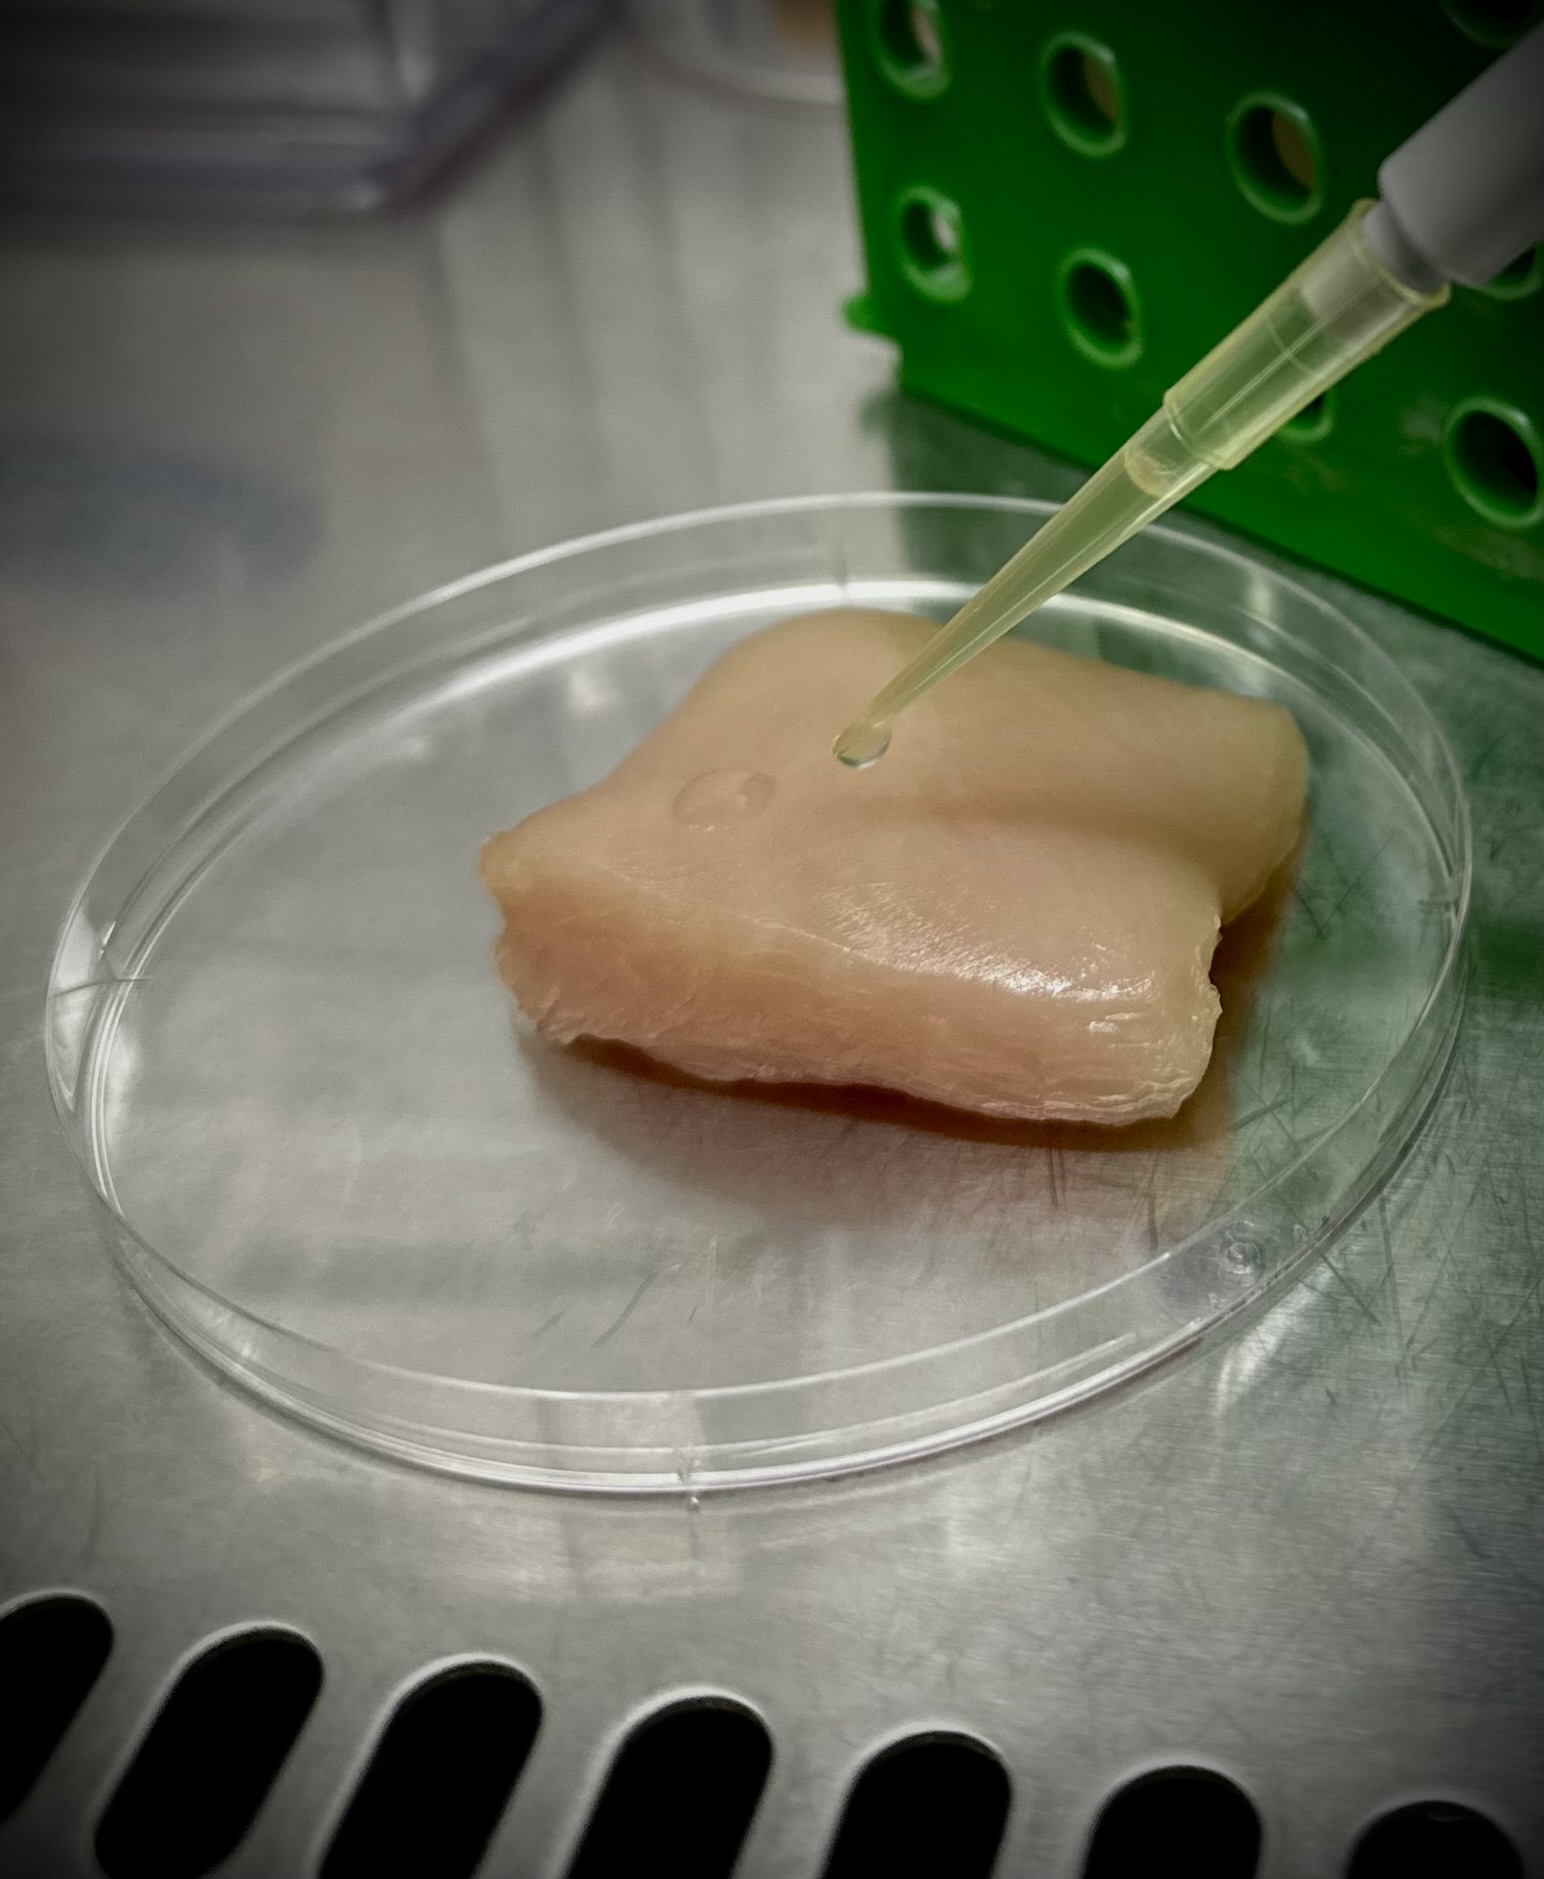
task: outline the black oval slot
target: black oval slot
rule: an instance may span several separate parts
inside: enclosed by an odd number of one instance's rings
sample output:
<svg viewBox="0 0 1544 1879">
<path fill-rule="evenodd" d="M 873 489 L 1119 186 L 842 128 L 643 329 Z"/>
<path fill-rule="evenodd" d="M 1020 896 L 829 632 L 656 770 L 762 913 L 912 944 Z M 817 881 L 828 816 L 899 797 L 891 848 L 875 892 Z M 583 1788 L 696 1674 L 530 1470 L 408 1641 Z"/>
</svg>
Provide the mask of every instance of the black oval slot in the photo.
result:
<svg viewBox="0 0 1544 1879">
<path fill-rule="evenodd" d="M 1398 1808 L 1373 1823 L 1359 1839 L 1347 1870 L 1348 1879 L 1523 1879 L 1524 1868 L 1520 1856 L 1502 1831 L 1484 1815 L 1454 1802 L 1422 1802 Z"/>
<path fill-rule="evenodd" d="M 656 1871 L 676 1879 L 730 1879 L 763 1790 L 771 1762 L 771 1743 L 763 1723 L 747 1709 L 720 1699 L 676 1705 L 649 1718 L 632 1731 L 615 1759 L 568 1872 L 568 1879 L 615 1879 L 618 1874 Z"/>
<path fill-rule="evenodd" d="M 543 1706 L 533 1686 L 507 1666 L 481 1663 L 458 1666 L 429 1678 L 403 1698 L 391 1716 L 333 1838 L 321 1870 L 321 1879 L 378 1879 L 389 1873 L 413 1874 L 415 1879 L 471 1879 L 528 1759 L 540 1725 Z"/>
<path fill-rule="evenodd" d="M 26 1797 L 93 1686 L 109 1654 L 114 1634 L 106 1614 L 90 1600 L 74 1595 L 53 1595 L 29 1600 L 0 1618 L 0 1822 L 9 1817 Z"/>
<path fill-rule="evenodd" d="M 1248 1797 L 1231 1780 L 1211 1770 L 1176 1766 L 1141 1776 L 1117 1792 L 1106 1804 L 1100 1816 L 1083 1870 L 1084 1879 L 1131 1879 L 1150 1872 L 1182 1872 L 1190 1879 L 1252 1879 L 1258 1865 L 1262 1835 L 1258 1816 Z"/>
<path fill-rule="evenodd" d="M 110 1879 L 198 1879 L 231 1853 L 245 1835 L 314 1704 L 322 1679 L 322 1662 L 309 1642 L 289 1632 L 251 1632 L 216 1643 L 183 1671 L 161 1707 L 101 1817 L 96 1836 L 96 1856 Z"/>
<path fill-rule="evenodd" d="M 984 1879 L 992 1872 L 1006 1824 L 1011 1796 L 1009 1778 L 999 1759 L 982 1744 L 964 1736 L 935 1735 L 911 1738 L 881 1752 L 864 1768 L 850 1793 L 824 1872 L 824 1879 L 869 1879 L 876 1873 L 892 1879 Z"/>
</svg>

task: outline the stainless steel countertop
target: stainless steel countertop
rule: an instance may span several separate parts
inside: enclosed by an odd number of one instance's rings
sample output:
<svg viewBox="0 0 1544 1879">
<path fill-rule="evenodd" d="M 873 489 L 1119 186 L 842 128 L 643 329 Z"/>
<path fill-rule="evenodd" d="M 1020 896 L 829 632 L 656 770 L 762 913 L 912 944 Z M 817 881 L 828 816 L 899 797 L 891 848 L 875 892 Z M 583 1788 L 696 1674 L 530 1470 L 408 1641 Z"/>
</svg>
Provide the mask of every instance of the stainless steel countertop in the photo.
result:
<svg viewBox="0 0 1544 1879">
<path fill-rule="evenodd" d="M 507 1656 L 537 1681 L 547 1721 L 484 1868 L 517 1879 L 558 1873 L 624 1727 L 669 1693 L 716 1688 L 759 1707 L 777 1746 L 772 1778 L 740 1870 L 745 1879 L 815 1875 L 853 1773 L 876 1744 L 918 1727 L 962 1727 L 998 1747 L 1016 1787 L 1000 1874 L 1071 1875 L 1104 1796 L 1137 1769 L 1192 1758 L 1227 1770 L 1253 1795 L 1266 1824 L 1265 1879 L 1335 1874 L 1365 1820 L 1399 1801 L 1446 1795 L 1490 1812 L 1544 1875 L 1544 1156 L 1544 670 L 1323 577 L 1307 575 L 1402 660 L 1452 735 L 1472 788 L 1477 854 L 1472 996 L 1452 1078 L 1411 1160 L 1336 1252 L 1247 1334 L 1135 1393 L 1034 1431 L 931 1463 L 796 1491 L 624 1505 L 470 1486 L 382 1465 L 260 1411 L 176 1348 L 113 1273 L 48 1098 L 40 1034 L 46 960 L 69 896 L 108 831 L 205 725 L 282 665 L 384 607 L 511 552 L 609 524 L 747 496 L 896 485 L 1061 495 L 1071 474 L 896 394 L 888 349 L 843 330 L 838 301 L 859 284 L 840 120 L 696 91 L 615 41 L 549 91 L 428 203 L 386 220 L 338 226 L 9 215 L 0 230 L 0 1236 L 5 1304 L 0 1388 L 0 1597 L 73 1586 L 101 1600 L 118 1631 L 108 1668 L 32 1797 L 0 1836 L 4 1875 L 91 1874 L 90 1824 L 173 1667 L 208 1634 L 260 1618 L 296 1624 L 317 1642 L 328 1673 L 317 1711 L 229 1873 L 248 1879 L 307 1871 L 389 1701 L 426 1664 L 467 1652 Z"/>
</svg>

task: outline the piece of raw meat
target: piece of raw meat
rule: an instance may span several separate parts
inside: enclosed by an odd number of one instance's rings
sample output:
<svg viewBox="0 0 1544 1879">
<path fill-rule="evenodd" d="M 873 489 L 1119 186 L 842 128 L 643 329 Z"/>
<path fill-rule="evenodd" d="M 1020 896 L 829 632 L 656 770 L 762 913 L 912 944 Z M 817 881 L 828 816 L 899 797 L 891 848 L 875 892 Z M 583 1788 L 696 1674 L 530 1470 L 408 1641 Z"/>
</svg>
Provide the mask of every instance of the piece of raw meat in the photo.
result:
<svg viewBox="0 0 1544 1879">
<path fill-rule="evenodd" d="M 859 773 L 834 762 L 829 739 L 935 629 L 912 616 L 846 609 L 797 617 L 742 641 L 706 673 L 680 706 L 598 785 L 537 812 L 485 845 L 481 873 L 505 915 L 496 960 L 522 1009 L 557 1043 L 585 1036 L 626 1043 L 698 1078 L 875 1085 L 998 1116 L 1121 1123 L 1174 1114 L 1203 1076 L 1220 1007 L 1207 971 L 1222 924 L 1246 907 L 1296 846 L 1303 816 L 1307 752 L 1292 716 L 1277 705 L 1165 680 L 1013 639 L 1000 641 L 902 716 L 887 759 Z"/>
</svg>

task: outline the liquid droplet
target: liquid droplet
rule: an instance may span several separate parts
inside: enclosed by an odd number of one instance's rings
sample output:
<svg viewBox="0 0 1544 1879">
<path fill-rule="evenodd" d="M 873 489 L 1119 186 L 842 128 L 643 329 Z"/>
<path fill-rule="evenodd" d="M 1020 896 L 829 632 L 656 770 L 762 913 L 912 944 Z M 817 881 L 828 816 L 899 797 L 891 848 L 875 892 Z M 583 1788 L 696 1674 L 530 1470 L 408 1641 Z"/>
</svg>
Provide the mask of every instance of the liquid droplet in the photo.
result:
<svg viewBox="0 0 1544 1879">
<path fill-rule="evenodd" d="M 856 722 L 843 731 L 833 746 L 834 756 L 847 767 L 855 769 L 867 768 L 882 759 L 890 747 L 891 731 L 888 723 L 864 719 Z"/>
<path fill-rule="evenodd" d="M 700 774 L 685 784 L 674 799 L 672 810 L 677 820 L 691 827 L 711 829 L 746 820 L 760 814 L 771 800 L 776 788 L 776 779 L 764 773 L 734 770 L 715 770 Z"/>
</svg>

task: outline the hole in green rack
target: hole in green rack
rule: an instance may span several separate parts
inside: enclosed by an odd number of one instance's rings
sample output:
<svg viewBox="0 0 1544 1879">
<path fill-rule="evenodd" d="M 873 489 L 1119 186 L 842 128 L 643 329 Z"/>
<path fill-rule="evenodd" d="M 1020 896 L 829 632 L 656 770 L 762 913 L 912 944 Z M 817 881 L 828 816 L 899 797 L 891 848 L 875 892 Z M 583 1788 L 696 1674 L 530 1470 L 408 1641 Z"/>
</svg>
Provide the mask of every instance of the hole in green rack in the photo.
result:
<svg viewBox="0 0 1544 1879">
<path fill-rule="evenodd" d="M 1094 362 L 1107 367 L 1125 367 L 1140 357 L 1142 342 L 1140 310 L 1132 278 L 1124 264 L 1102 251 L 1083 249 L 1068 256 L 1058 269 L 1058 288 L 1063 327 L 1077 349 Z"/>
<path fill-rule="evenodd" d="M 969 289 L 970 279 L 962 218 L 957 204 L 936 190 L 918 186 L 898 198 L 896 220 L 902 269 L 914 287 L 925 296 L 940 301 L 958 301 Z"/>
<path fill-rule="evenodd" d="M 1318 395 L 1279 428 L 1278 436 L 1295 443 L 1313 443 L 1326 439 L 1335 425 L 1335 395 L 1332 389 Z"/>
<path fill-rule="evenodd" d="M 870 16 L 880 68 L 896 88 L 912 97 L 933 97 L 947 85 L 949 74 L 938 0 L 875 0 Z"/>
<path fill-rule="evenodd" d="M 1525 251 L 1497 273 L 1492 279 L 1475 290 L 1488 297 L 1503 300 L 1513 300 L 1532 296 L 1544 283 L 1544 246 L 1536 246 Z"/>
<path fill-rule="evenodd" d="M 1318 136 L 1311 119 L 1301 107 L 1279 96 L 1255 95 L 1242 100 L 1228 118 L 1227 149 L 1230 171 L 1246 199 L 1262 213 L 1284 223 L 1300 223 L 1311 219 L 1322 205 L 1324 166 Z"/>
<path fill-rule="evenodd" d="M 1082 34 L 1066 33 L 1049 40 L 1039 60 L 1040 97 L 1052 129 L 1064 144 L 1081 155 L 1098 157 L 1113 154 L 1127 142 L 1127 130 L 1124 86 L 1117 60 L 1107 46 Z"/>
<path fill-rule="evenodd" d="M 1539 0 L 1441 0 L 1443 10 L 1457 29 L 1476 44 L 1491 50 L 1501 50 L 1510 46 L 1544 15 L 1544 7 Z"/>
<path fill-rule="evenodd" d="M 1453 411 L 1444 430 L 1443 447 L 1449 473 L 1460 495 L 1481 518 L 1505 528 L 1530 527 L 1544 516 L 1544 449 L 1531 421 L 1519 410 L 1482 400 L 1472 400 Z"/>
</svg>

